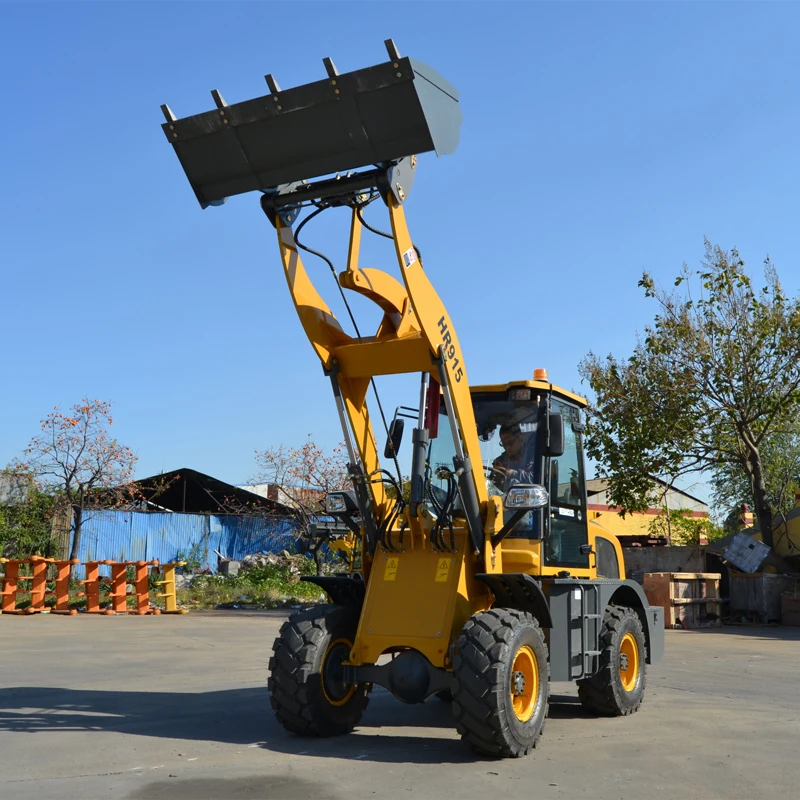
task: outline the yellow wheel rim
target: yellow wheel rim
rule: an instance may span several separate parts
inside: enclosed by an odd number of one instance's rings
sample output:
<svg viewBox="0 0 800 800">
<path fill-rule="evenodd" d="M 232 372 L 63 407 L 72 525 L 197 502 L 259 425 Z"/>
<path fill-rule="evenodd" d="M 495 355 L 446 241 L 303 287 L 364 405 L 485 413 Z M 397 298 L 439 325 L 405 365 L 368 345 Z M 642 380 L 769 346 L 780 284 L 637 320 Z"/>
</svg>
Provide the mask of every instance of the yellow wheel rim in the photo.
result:
<svg viewBox="0 0 800 800">
<path fill-rule="evenodd" d="M 626 692 L 630 692 L 634 690 L 638 682 L 640 669 L 639 652 L 637 641 L 632 633 L 626 633 L 623 637 L 620 646 L 620 653 L 619 674 L 622 685 Z"/>
<path fill-rule="evenodd" d="M 320 678 L 323 693 L 328 703 L 337 707 L 344 706 L 352 697 L 356 690 L 356 686 L 351 684 L 344 684 L 339 675 L 342 662 L 348 659 L 353 644 L 346 639 L 342 638 L 331 642 L 326 651 L 320 667 Z"/>
<path fill-rule="evenodd" d="M 527 722 L 532 716 L 536 707 L 539 687 L 539 677 L 537 661 L 532 649 L 528 646 L 522 646 L 515 655 L 512 666 L 510 696 L 511 702 L 515 715 L 520 722 Z"/>
</svg>

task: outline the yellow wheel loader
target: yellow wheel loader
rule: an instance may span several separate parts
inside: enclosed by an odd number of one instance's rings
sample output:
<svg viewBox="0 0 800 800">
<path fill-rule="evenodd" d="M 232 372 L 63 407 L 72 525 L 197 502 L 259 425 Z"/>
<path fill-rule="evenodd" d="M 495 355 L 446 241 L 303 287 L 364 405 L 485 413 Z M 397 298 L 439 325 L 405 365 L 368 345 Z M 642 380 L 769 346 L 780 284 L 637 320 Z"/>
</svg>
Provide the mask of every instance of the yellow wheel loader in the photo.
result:
<svg viewBox="0 0 800 800">
<path fill-rule="evenodd" d="M 473 749 L 492 756 L 520 757 L 537 745 L 547 714 L 550 681 L 576 681 L 583 706 L 594 715 L 628 715 L 641 707 L 648 665 L 661 658 L 665 641 L 662 609 L 650 607 L 639 584 L 626 580 L 619 541 L 587 519 L 583 442 L 585 400 L 552 384 L 542 369 L 529 380 L 472 387 L 453 321 L 431 282 L 435 265 L 426 270 L 403 214 L 422 153 L 450 154 L 456 149 L 462 117 L 456 89 L 431 68 L 405 56 L 387 39 L 388 61 L 343 75 L 325 58 L 325 79 L 284 91 L 270 74 L 265 95 L 229 106 L 214 89 L 215 110 L 179 119 L 164 105 L 164 130 L 202 207 L 217 205 L 236 194 L 260 190 L 262 209 L 275 229 L 287 283 L 301 323 L 330 383 L 348 453 L 352 490 L 328 494 L 324 509 L 350 531 L 349 548 L 361 551 L 357 569 L 311 579 L 326 592 L 331 602 L 290 616 L 274 644 L 268 682 L 273 710 L 284 727 L 299 735 L 328 736 L 346 733 L 357 726 L 376 683 L 407 703 L 421 703 L 434 695 L 451 700 L 456 729 Z M 322 255 L 301 242 L 300 231 L 314 216 L 334 207 L 349 209 L 350 234 L 344 269 L 334 275 L 343 298 L 354 292 L 376 303 L 383 315 L 375 333 L 347 333 L 308 277 L 300 252 Z M 417 405 L 401 406 L 384 429 L 387 437 L 382 462 L 372 425 L 377 376 L 409 373 L 419 376 Z M 358 264 L 364 232 L 390 237 L 396 256 L 396 274 Z M 390 233 L 365 221 L 366 208 L 374 202 L 388 211 Z M 413 419 L 409 461 L 399 466 L 404 421 Z M 403 475 L 410 475 L 410 491 L 404 492 Z"/>
</svg>

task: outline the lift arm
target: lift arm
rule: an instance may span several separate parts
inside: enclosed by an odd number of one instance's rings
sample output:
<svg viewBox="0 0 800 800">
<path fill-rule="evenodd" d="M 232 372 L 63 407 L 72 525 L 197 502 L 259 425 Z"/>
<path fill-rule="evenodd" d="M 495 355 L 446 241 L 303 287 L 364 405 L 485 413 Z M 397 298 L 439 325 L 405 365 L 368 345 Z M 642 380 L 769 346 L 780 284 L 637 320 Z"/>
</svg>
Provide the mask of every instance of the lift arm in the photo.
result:
<svg viewBox="0 0 800 800">
<path fill-rule="evenodd" d="M 181 119 L 162 105 L 166 123 L 162 126 L 202 206 L 219 205 L 231 195 L 262 190 L 262 207 L 275 226 L 286 278 L 300 321 L 332 384 L 350 456 L 350 468 L 370 549 L 375 547 L 377 532 L 393 506 L 380 483 L 371 479 L 381 467 L 366 398 L 370 382 L 375 376 L 416 372 L 432 374 L 442 388 L 456 450 L 454 468 L 474 551 L 484 550 L 487 491 L 482 473 L 476 475 L 471 465 L 480 465 L 479 445 L 464 359 L 452 320 L 424 270 L 408 229 L 403 208 L 416 172 L 416 152 L 452 153 L 456 148 L 461 117 L 457 91 L 440 74 L 413 59 L 401 58 L 392 40 L 386 40 L 389 62 L 340 75 L 330 59 L 324 59 L 327 79 L 282 91 L 273 75 L 265 76 L 270 94 L 230 106 L 213 90 L 216 110 Z M 292 227 L 304 207 L 350 206 L 352 212 L 347 268 L 339 276 L 340 286 L 370 299 L 384 311 L 381 323 L 373 336 L 348 336 L 313 284 L 303 265 Z M 388 210 L 402 283 L 384 271 L 358 267 L 362 225 L 358 214 L 379 192 Z"/>
</svg>

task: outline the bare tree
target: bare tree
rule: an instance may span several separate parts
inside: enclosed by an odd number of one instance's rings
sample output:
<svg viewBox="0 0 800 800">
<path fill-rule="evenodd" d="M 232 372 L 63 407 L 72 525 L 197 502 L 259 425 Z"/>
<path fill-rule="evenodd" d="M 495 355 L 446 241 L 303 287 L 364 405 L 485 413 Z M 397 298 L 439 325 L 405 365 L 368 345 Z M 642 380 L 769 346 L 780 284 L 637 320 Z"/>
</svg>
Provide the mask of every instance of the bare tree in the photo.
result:
<svg viewBox="0 0 800 800">
<path fill-rule="evenodd" d="M 65 414 L 57 407 L 41 421 L 41 434 L 32 438 L 25 452 L 25 460 L 17 462 L 16 466 L 36 476 L 41 485 L 61 495 L 73 509 L 73 533 L 70 559 L 78 558 L 83 521 L 86 509 L 96 505 L 95 492 L 103 489 L 103 504 L 108 506 L 112 495 L 122 502 L 129 492 L 127 486 L 137 459 L 132 450 L 111 437 L 109 428 L 113 423 L 110 402 L 84 398 Z"/>
<path fill-rule="evenodd" d="M 306 549 L 315 558 L 318 574 L 322 569 L 322 549 L 325 539 L 313 536 L 315 523 L 325 514 L 322 502 L 328 492 L 347 489 L 353 487 L 347 472 L 347 460 L 341 444 L 329 455 L 310 438 L 302 447 L 294 448 L 283 445 L 256 452 L 256 460 L 259 466 L 256 482 L 269 484 L 275 487 L 273 499 L 283 503 L 293 510 L 297 527 Z"/>
</svg>

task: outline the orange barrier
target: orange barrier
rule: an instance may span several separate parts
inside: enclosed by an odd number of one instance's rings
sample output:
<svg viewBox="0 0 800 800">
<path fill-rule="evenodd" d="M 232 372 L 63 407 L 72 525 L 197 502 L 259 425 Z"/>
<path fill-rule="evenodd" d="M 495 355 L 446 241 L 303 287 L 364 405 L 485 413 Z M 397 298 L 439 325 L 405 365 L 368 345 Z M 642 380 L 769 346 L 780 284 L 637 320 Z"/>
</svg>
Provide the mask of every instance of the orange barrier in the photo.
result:
<svg viewBox="0 0 800 800">
<path fill-rule="evenodd" d="M 54 589 L 45 591 L 45 597 L 53 596 L 55 601 L 52 607 L 47 608 L 43 605 L 34 609 L 32 604 L 30 611 L 44 611 L 48 610 L 52 613 L 74 615 L 78 613 L 76 608 L 69 608 L 69 592 L 70 572 L 72 567 L 80 563 L 78 559 L 67 560 L 41 559 L 48 564 L 53 564 L 56 568 L 56 575 L 54 583 Z M 39 557 L 31 557 L 32 560 Z"/>
<path fill-rule="evenodd" d="M 149 575 L 148 566 L 158 566 L 159 562 L 155 560 L 151 562 L 140 561 L 136 562 L 115 562 L 109 561 L 103 562 L 111 566 L 111 588 L 109 594 L 112 608 L 105 613 L 135 613 L 140 615 L 161 613 L 160 609 L 151 609 L 149 602 Z M 129 567 L 134 567 L 135 575 L 133 582 L 134 592 L 129 594 L 127 588 L 129 582 L 127 572 Z M 129 609 L 127 603 L 128 597 L 134 597 L 136 602 L 136 609 Z"/>
<path fill-rule="evenodd" d="M 74 596 L 86 599 L 86 612 L 108 615 L 130 613 L 139 615 L 160 614 L 161 610 L 150 606 L 150 568 L 161 568 L 163 580 L 153 582 L 164 590 L 156 596 L 164 598 L 165 613 L 186 613 L 186 610 L 178 608 L 176 599 L 175 568 L 186 563 L 178 562 L 161 565 L 157 560 L 120 562 L 106 560 L 85 562 L 86 578 L 79 582 L 85 589 Z M 0 613 L 17 614 L 53 613 L 75 615 L 79 610 L 69 607 L 70 570 L 73 566 L 79 564 L 79 560 L 61 561 L 32 555 L 29 559 L 0 559 L 6 573 L 0 577 Z M 100 607 L 100 583 L 109 583 L 108 607 Z M 51 564 L 57 569 L 53 589 L 47 589 L 48 569 Z M 17 608 L 18 596 L 30 593 L 30 602 L 27 608 Z M 111 578 L 100 575 L 100 565 L 110 566 Z M 20 574 L 21 565 L 30 565 L 31 576 Z M 128 598 L 134 598 L 134 608 L 128 608 Z M 129 567 L 134 571 L 133 580 L 128 579 Z M 44 603 L 50 598 L 54 599 L 52 606 Z M 127 591 L 130 583 L 134 591 Z"/>
<path fill-rule="evenodd" d="M 27 563 L 27 560 L 13 560 L 0 558 L 0 563 L 4 564 L 4 576 L 0 581 L 2 585 L 2 590 L 0 593 L 0 614 L 17 613 L 16 608 L 16 596 L 18 588 L 19 577 L 19 567 L 21 563 Z"/>
<path fill-rule="evenodd" d="M 74 614 L 78 611 L 69 609 L 69 574 L 71 565 L 80 563 L 77 559 L 72 561 L 58 561 L 38 556 L 32 556 L 28 559 L 20 559 L 12 560 L 0 559 L 5 565 L 5 577 L 0 579 L 3 583 L 1 612 L 7 614 L 59 613 Z M 57 576 L 55 580 L 55 589 L 47 590 L 47 571 L 50 564 L 57 565 Z M 29 607 L 22 609 L 17 609 L 17 594 L 31 593 Z M 27 576 L 20 574 L 20 567 L 23 563 L 30 565 L 32 574 Z M 55 595 L 54 607 L 45 606 L 46 597 Z"/>
<path fill-rule="evenodd" d="M 104 613 L 106 609 L 101 609 L 99 604 L 100 592 L 99 583 L 100 585 L 99 568 L 100 564 L 105 562 L 91 561 L 84 564 L 86 571 L 86 579 L 78 582 L 86 588 L 75 596 L 80 597 L 85 597 L 86 601 L 86 607 L 85 611 L 88 613 Z"/>
</svg>

